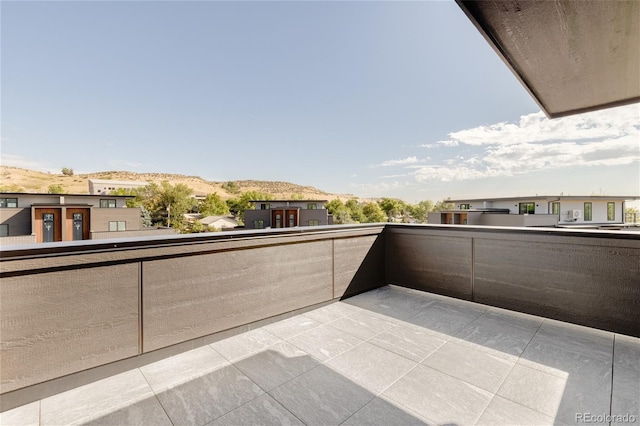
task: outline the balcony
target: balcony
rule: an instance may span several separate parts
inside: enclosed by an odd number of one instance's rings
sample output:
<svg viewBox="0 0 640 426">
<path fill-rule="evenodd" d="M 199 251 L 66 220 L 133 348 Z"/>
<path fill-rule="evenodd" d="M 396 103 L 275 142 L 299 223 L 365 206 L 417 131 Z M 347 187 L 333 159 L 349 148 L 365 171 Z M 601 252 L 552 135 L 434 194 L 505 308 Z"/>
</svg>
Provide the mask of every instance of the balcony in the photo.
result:
<svg viewBox="0 0 640 426">
<path fill-rule="evenodd" d="M 640 265 L 640 234 L 627 232 L 545 230 L 441 226 L 365 225 L 283 231 L 235 232 L 204 236 L 185 236 L 2 249 L 2 375 L 2 424 L 365 424 L 507 424 L 640 423 Z"/>
</svg>

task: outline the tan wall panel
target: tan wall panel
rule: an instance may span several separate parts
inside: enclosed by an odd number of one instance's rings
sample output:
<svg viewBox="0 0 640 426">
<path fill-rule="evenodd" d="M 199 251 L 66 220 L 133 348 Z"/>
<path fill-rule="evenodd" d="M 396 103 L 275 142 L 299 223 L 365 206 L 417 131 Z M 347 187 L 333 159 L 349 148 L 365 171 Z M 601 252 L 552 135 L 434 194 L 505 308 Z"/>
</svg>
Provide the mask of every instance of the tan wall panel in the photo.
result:
<svg viewBox="0 0 640 426">
<path fill-rule="evenodd" d="M 109 221 L 126 221 L 126 230 L 139 230 L 142 226 L 142 222 L 140 209 L 136 208 L 93 208 L 91 211 L 91 231 L 98 232 L 109 230 Z"/>
<path fill-rule="evenodd" d="M 313 242 L 233 251 L 162 260 L 147 261 L 143 263 L 143 348 L 145 352 L 213 333 L 332 299 L 332 241 Z"/>
<path fill-rule="evenodd" d="M 384 285 L 384 243 L 382 235 L 334 240 L 334 298 L 355 294 Z"/>
<path fill-rule="evenodd" d="M 130 264 L 2 278 L 0 284 L 0 326 L 2 331 L 0 345 L 1 360 L 0 369 L 0 392 L 6 392 L 82 370 L 136 355 L 138 350 L 138 264 Z"/>
</svg>

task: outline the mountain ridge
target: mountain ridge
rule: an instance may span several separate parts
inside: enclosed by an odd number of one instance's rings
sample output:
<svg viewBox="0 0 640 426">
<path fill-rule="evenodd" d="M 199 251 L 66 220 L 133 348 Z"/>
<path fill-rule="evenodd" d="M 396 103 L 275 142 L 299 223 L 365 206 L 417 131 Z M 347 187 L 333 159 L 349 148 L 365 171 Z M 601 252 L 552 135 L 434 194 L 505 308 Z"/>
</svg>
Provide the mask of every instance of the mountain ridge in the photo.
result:
<svg viewBox="0 0 640 426">
<path fill-rule="evenodd" d="M 221 198 L 226 199 L 237 197 L 240 192 L 256 191 L 269 194 L 277 198 L 290 198 L 294 195 L 306 199 L 324 199 L 331 200 L 337 198 L 344 200 L 357 197 L 351 194 L 333 194 L 308 185 L 300 185 L 289 182 L 279 181 L 267 181 L 247 179 L 232 181 L 209 181 L 198 176 L 167 173 L 141 173 L 126 171 L 107 171 L 81 174 L 65 175 L 61 173 L 57 174 L 22 168 L 2 165 L 0 169 L 0 185 L 3 191 L 10 192 L 18 192 L 47 193 L 49 185 L 61 185 L 66 193 L 73 194 L 88 194 L 88 179 L 101 179 L 123 181 L 132 181 L 160 183 L 166 181 L 173 185 L 183 184 L 192 189 L 195 195 L 205 195 L 211 193 L 217 193 Z"/>
</svg>

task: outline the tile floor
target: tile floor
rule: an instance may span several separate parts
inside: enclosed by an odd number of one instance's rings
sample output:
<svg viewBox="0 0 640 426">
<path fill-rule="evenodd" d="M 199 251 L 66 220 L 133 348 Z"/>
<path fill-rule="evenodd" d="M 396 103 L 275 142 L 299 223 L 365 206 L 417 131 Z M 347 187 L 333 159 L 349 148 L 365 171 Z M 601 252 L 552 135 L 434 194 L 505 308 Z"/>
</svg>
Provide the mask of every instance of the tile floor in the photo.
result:
<svg viewBox="0 0 640 426">
<path fill-rule="evenodd" d="M 0 414 L 1 425 L 137 424 L 152 425 L 419 425 L 423 424 L 464 425 L 640 424 L 640 339 L 391 286 L 385 287 L 296 316 Z"/>
</svg>

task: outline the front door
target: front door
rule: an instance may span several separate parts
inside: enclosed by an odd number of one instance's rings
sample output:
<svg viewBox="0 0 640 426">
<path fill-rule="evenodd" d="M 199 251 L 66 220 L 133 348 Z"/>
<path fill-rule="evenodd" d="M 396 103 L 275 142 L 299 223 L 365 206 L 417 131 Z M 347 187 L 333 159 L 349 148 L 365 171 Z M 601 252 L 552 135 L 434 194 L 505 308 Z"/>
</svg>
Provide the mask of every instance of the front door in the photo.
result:
<svg viewBox="0 0 640 426">
<path fill-rule="evenodd" d="M 298 225 L 297 210 L 287 210 L 286 213 L 286 226 L 289 227 L 294 227 Z"/>
<path fill-rule="evenodd" d="M 55 242 L 55 220 L 53 213 L 43 213 L 43 230 L 42 228 L 43 235 L 43 242 Z"/>
<path fill-rule="evenodd" d="M 72 230 L 73 240 L 82 240 L 83 238 L 83 222 L 84 218 L 82 213 L 73 213 L 73 219 Z"/>
<path fill-rule="evenodd" d="M 284 210 L 272 210 L 272 219 L 271 224 L 273 228 L 280 228 L 284 227 Z"/>
</svg>

